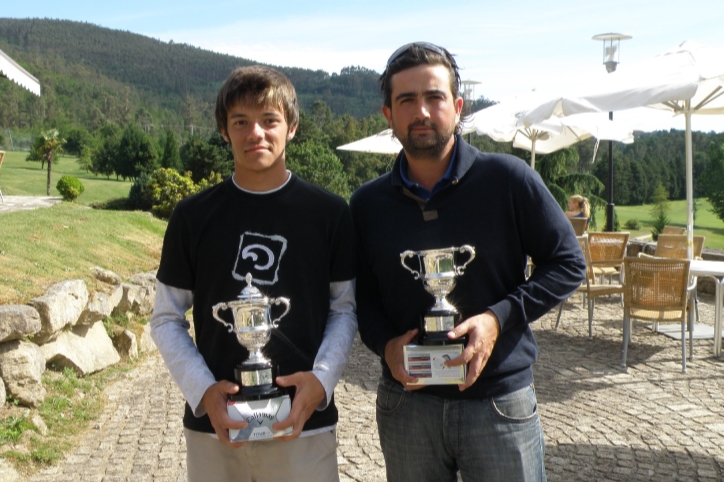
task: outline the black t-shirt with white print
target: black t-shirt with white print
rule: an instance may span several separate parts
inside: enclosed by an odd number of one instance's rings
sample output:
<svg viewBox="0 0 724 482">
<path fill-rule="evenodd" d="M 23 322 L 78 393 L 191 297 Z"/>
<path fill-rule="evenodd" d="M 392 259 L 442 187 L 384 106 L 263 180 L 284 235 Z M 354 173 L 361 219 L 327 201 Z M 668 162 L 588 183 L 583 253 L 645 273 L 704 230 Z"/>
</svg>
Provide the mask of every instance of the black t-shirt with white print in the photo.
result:
<svg viewBox="0 0 724 482">
<path fill-rule="evenodd" d="M 345 200 L 293 175 L 288 183 L 277 191 L 265 194 L 252 194 L 238 189 L 231 179 L 181 201 L 174 210 L 167 227 L 157 279 L 166 285 L 192 291 L 194 298 L 193 313 L 196 345 L 217 380 L 234 380 L 234 368 L 248 357 L 248 351 L 240 345 L 234 334 L 212 316 L 212 307 L 217 303 L 235 301 L 246 285 L 245 276 L 251 272 L 254 286 L 269 298 L 285 297 L 290 299 L 291 311 L 279 322 L 279 330 L 285 337 L 273 336 L 262 352 L 280 366 L 278 375 L 287 375 L 300 371 L 310 371 L 323 337 L 329 310 L 331 282 L 346 281 L 355 278 L 354 232 L 349 208 Z M 333 399 L 327 409 L 315 412 L 305 425 L 304 431 L 335 424 L 338 418 Z M 191 430 L 213 432 L 208 416 L 195 417 L 187 403 L 183 425 Z M 285 308 L 281 305 L 272 307 L 272 319 L 280 316 Z M 220 315 L 229 322 L 234 322 L 230 310 L 223 310 Z"/>
</svg>

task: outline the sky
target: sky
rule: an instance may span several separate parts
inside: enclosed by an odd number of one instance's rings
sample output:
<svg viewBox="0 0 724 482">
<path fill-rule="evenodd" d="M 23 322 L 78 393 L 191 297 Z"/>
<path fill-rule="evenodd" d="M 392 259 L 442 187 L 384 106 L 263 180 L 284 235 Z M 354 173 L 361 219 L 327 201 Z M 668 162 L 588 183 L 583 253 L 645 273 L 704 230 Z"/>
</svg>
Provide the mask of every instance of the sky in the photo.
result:
<svg viewBox="0 0 724 482">
<path fill-rule="evenodd" d="M 442 1 L 336 0 L 312 0 L 304 2 L 285 0 L 260 1 L 218 0 L 209 4 L 186 0 L 129 0 L 119 2 L 36 0 L 24 2 L 5 0 L 0 8 L 0 17 L 25 18 L 49 18 L 89 22 L 104 27 L 132 32 L 162 40 L 183 43 L 272 65 L 299 67 L 338 73 L 345 66 L 360 66 L 381 72 L 389 55 L 401 45 L 414 41 L 429 41 L 445 47 L 456 56 L 463 80 L 478 81 L 473 94 L 497 101 L 504 101 L 534 89 L 543 92 L 562 92 L 569 86 L 580 86 L 581 80 L 604 71 L 602 42 L 591 40 L 594 35 L 612 32 L 631 35 L 632 39 L 620 43 L 620 69 L 636 64 L 689 40 L 724 49 L 724 0 L 520 0 L 507 2 L 498 0 L 460 0 L 444 5 Z M 684 118 L 651 109 L 616 112 L 615 118 L 641 130 L 684 129 Z M 724 132 L 724 116 L 693 116 L 693 130 Z"/>
</svg>

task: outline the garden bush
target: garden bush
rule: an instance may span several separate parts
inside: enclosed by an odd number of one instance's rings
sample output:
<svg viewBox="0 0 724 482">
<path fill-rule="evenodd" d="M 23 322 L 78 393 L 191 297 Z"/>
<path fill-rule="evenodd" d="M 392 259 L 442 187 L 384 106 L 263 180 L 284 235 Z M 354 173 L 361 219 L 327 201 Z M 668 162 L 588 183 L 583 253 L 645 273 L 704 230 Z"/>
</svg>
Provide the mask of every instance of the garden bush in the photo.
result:
<svg viewBox="0 0 724 482">
<path fill-rule="evenodd" d="M 635 218 L 631 218 L 633 219 L 629 219 L 624 225 L 624 228 L 628 230 L 640 230 L 641 228 L 641 224 L 639 220 Z"/>
<path fill-rule="evenodd" d="M 73 202 L 84 192 L 84 187 L 80 180 L 73 176 L 63 175 L 56 185 L 56 188 L 61 195 L 63 200 Z"/>
</svg>

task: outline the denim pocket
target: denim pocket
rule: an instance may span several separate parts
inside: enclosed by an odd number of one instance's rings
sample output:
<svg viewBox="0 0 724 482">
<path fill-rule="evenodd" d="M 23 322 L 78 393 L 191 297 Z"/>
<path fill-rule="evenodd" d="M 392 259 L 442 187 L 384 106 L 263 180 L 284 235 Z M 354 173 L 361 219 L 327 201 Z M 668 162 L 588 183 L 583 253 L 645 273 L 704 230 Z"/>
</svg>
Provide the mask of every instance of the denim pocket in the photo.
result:
<svg viewBox="0 0 724 482">
<path fill-rule="evenodd" d="M 529 386 L 511 393 L 500 396 L 493 397 L 490 399 L 492 407 L 497 416 L 507 421 L 524 423 L 537 417 L 537 403 L 533 386 Z"/>
<path fill-rule="evenodd" d="M 405 400 L 407 393 L 403 387 L 396 383 L 390 381 L 384 378 L 381 378 L 378 385 L 377 393 L 376 406 L 379 413 L 386 414 L 391 414 L 402 406 Z"/>
</svg>

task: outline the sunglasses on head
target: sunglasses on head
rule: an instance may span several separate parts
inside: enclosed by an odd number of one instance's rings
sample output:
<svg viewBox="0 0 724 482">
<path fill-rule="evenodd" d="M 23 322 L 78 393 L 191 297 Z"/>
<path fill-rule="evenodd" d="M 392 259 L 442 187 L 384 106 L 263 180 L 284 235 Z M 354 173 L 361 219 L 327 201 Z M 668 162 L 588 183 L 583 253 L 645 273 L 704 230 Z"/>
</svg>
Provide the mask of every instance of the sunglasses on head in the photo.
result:
<svg viewBox="0 0 724 482">
<path fill-rule="evenodd" d="M 404 45 L 396 50 L 389 58 L 387 62 L 386 67 L 387 67 L 414 46 L 436 53 L 446 58 L 447 56 L 445 50 L 438 46 L 431 43 L 425 42 L 412 42 Z"/>
</svg>

